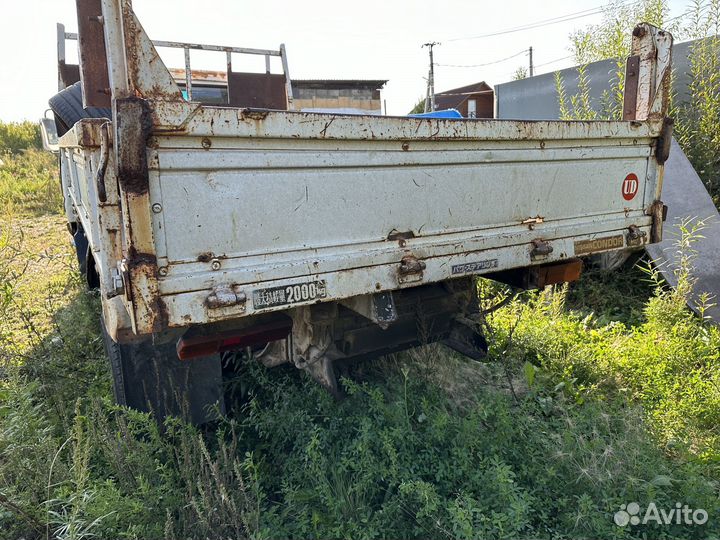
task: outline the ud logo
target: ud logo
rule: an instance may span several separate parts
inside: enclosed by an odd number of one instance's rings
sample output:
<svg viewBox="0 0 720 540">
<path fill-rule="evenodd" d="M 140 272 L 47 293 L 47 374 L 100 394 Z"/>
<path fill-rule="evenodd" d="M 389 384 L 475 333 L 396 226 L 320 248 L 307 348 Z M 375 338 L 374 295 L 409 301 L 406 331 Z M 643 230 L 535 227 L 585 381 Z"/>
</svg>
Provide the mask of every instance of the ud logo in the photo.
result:
<svg viewBox="0 0 720 540">
<path fill-rule="evenodd" d="M 623 198 L 628 201 L 632 200 L 636 196 L 639 186 L 638 176 L 633 173 L 627 175 L 622 184 L 622 189 L 621 189 Z"/>
</svg>

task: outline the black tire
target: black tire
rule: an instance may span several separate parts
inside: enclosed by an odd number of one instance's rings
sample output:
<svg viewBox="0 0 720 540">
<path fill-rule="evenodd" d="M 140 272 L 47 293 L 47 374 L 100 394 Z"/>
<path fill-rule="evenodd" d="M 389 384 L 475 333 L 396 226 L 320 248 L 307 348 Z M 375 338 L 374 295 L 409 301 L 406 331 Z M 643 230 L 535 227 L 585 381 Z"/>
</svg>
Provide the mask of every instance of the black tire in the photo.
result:
<svg viewBox="0 0 720 540">
<path fill-rule="evenodd" d="M 70 231 L 72 235 L 75 248 L 79 271 L 85 282 L 89 290 L 94 290 L 99 288 L 99 275 L 97 271 L 94 258 L 91 252 L 88 240 L 80 223 L 77 223 L 70 227 Z"/>
<path fill-rule="evenodd" d="M 55 116 L 58 136 L 61 136 L 74 126 L 76 122 L 84 118 L 106 118 L 110 119 L 112 116 L 111 110 L 106 108 L 83 108 L 82 91 L 80 81 L 61 91 L 49 100 L 49 106 Z"/>
<path fill-rule="evenodd" d="M 178 360 L 174 342 L 155 345 L 151 339 L 129 344 L 119 344 L 109 335 L 102 319 L 102 330 L 105 349 L 110 363 L 115 399 L 118 404 L 141 411 L 153 413 L 159 423 L 168 415 L 179 416 L 195 424 L 201 424 L 218 418 L 216 404 L 224 412 L 221 364 L 220 354 L 186 361 Z"/>
</svg>

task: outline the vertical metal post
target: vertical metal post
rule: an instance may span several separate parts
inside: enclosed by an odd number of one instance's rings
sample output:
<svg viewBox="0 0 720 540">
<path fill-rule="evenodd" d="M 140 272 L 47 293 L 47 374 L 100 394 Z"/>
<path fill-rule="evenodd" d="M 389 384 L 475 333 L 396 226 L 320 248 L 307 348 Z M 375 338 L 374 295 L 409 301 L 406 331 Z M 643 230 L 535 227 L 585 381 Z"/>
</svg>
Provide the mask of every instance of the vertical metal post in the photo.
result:
<svg viewBox="0 0 720 540">
<path fill-rule="evenodd" d="M 265 64 L 266 74 L 270 74 L 271 72 L 270 57 L 269 55 L 265 55 Z"/>
<path fill-rule="evenodd" d="M 192 100 L 192 77 L 190 61 L 190 48 L 184 48 L 185 64 L 186 88 L 188 102 Z"/>
<path fill-rule="evenodd" d="M 57 23 L 57 51 L 58 67 L 63 64 L 65 64 L 66 59 L 65 36 L 65 28 L 63 24 Z M 60 91 L 64 89 L 64 85 L 62 79 L 60 75 L 60 70 L 58 70 L 58 90 Z"/>
<path fill-rule="evenodd" d="M 430 42 L 422 45 L 422 47 L 429 47 L 429 54 L 430 66 L 429 70 L 427 94 L 425 103 L 424 112 L 435 111 L 435 101 L 434 78 L 434 67 L 433 46 L 441 44 L 437 42 Z"/>
<path fill-rule="evenodd" d="M 652 117 L 660 119 L 665 118 L 669 105 L 672 49 L 673 39 L 671 34 L 646 23 L 641 23 L 633 30 L 631 54 L 639 57 L 635 106 L 635 119 L 641 121 L 647 120 Z M 626 93 L 630 90 L 626 85 Z"/>
<path fill-rule="evenodd" d="M 232 71 L 232 54 L 231 50 L 226 52 L 227 75 L 228 86 L 227 91 L 227 95 L 228 105 L 230 101 L 230 92 L 229 83 Z"/>
<path fill-rule="evenodd" d="M 112 0 L 102 0 L 102 12 L 104 24 L 104 30 L 110 85 L 114 99 L 128 96 L 130 86 L 127 65 L 123 23 L 123 8 L 120 1 Z"/>
<path fill-rule="evenodd" d="M 533 51 L 533 47 L 531 45 L 529 48 L 529 77 L 533 77 L 534 75 Z"/>
<path fill-rule="evenodd" d="M 288 110 L 294 110 L 294 105 L 292 85 L 288 67 L 287 55 L 286 54 L 285 45 L 281 43 L 280 48 L 280 54 L 283 70 L 285 76 L 286 84 L 286 90 L 288 105 Z"/>
<path fill-rule="evenodd" d="M 429 81 L 430 87 L 430 101 L 431 111 L 435 111 L 436 108 L 435 103 L 434 77 L 434 68 L 433 51 L 433 47 L 431 44 L 430 49 L 430 71 L 429 75 L 430 75 Z"/>
</svg>

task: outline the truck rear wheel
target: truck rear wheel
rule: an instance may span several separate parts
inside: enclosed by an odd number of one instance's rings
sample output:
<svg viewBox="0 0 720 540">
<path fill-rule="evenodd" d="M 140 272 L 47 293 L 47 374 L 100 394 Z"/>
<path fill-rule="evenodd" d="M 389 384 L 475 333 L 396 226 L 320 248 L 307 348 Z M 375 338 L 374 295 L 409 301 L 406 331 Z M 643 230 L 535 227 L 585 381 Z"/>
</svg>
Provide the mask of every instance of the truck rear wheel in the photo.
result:
<svg viewBox="0 0 720 540">
<path fill-rule="evenodd" d="M 78 269 L 86 284 L 89 290 L 93 290 L 99 287 L 100 278 L 96 268 L 95 261 L 89 246 L 89 243 L 81 223 L 74 223 L 69 225 L 69 229 L 73 239 L 73 243 L 75 247 L 78 264 Z"/>
<path fill-rule="evenodd" d="M 195 424 L 201 424 L 217 418 L 219 413 L 224 412 L 220 355 L 216 354 L 182 362 L 177 355 L 174 341 L 159 344 L 147 339 L 135 343 L 119 344 L 107 332 L 103 319 L 102 328 L 105 351 L 110 363 L 115 398 L 117 403 L 144 412 L 152 412 L 159 422 L 169 415 L 179 416 Z"/>
</svg>

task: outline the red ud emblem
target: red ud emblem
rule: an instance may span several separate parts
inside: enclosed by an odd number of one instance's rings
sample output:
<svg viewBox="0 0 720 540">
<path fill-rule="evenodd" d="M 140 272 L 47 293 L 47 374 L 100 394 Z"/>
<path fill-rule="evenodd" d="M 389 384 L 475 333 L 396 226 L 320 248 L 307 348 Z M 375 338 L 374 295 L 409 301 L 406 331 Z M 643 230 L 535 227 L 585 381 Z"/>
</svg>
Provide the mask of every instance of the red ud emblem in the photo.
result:
<svg viewBox="0 0 720 540">
<path fill-rule="evenodd" d="M 625 200 L 629 201 L 633 199 L 636 195 L 638 190 L 639 184 L 638 177 L 633 172 L 627 175 L 622 184 L 622 195 Z"/>
</svg>

